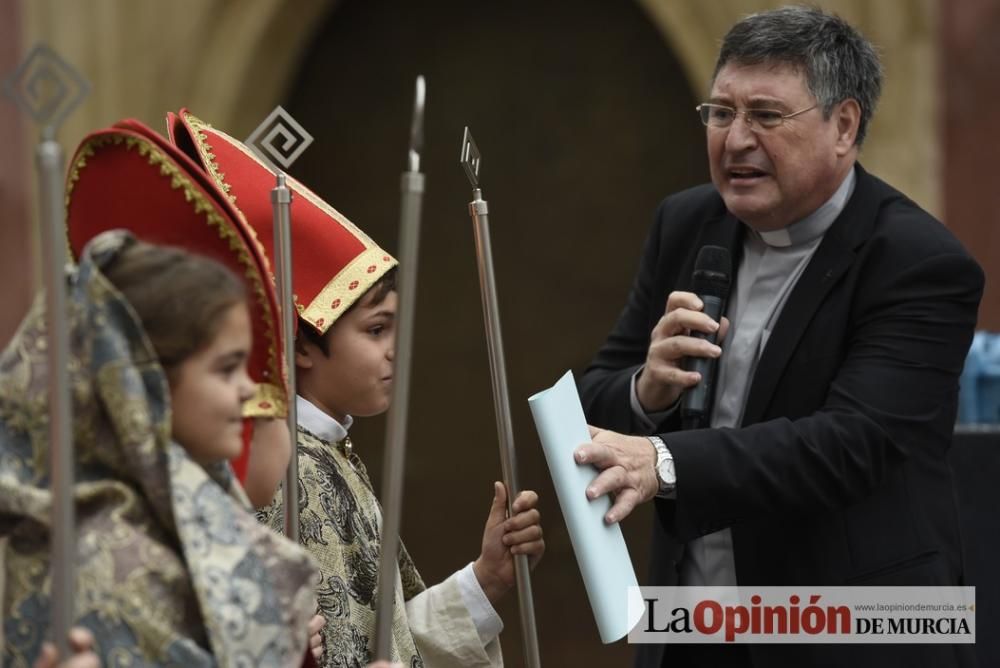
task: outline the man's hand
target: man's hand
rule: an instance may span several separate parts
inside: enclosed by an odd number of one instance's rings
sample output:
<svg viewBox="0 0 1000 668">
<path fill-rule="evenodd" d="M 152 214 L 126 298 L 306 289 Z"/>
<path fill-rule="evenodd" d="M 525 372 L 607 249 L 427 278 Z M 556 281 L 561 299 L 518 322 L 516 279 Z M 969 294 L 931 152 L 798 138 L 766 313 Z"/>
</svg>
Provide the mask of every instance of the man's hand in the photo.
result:
<svg viewBox="0 0 1000 668">
<path fill-rule="evenodd" d="M 502 482 L 495 482 L 493 500 L 484 531 L 481 554 L 473 564 L 473 570 L 479 583 L 490 602 L 495 606 L 504 593 L 514 585 L 515 577 L 513 556 L 523 554 L 528 555 L 530 564 L 534 567 L 544 554 L 545 546 L 540 520 L 540 514 L 536 507 L 538 503 L 538 495 L 533 490 L 522 491 L 513 502 L 513 517 L 506 519 L 506 489 Z"/>
<path fill-rule="evenodd" d="M 640 404 L 649 414 L 665 410 L 674 404 L 684 390 L 697 384 L 701 379 L 699 373 L 683 371 L 680 364 L 684 357 L 718 358 L 722 352 L 719 346 L 691 336 L 692 330 L 708 334 L 718 332 L 718 341 L 722 341 L 729 327 L 728 319 L 723 317 L 721 325 L 702 312 L 704 304 L 694 293 L 675 291 L 668 296 L 666 311 L 653 329 L 645 365 L 636 380 L 636 393 Z"/>
<path fill-rule="evenodd" d="M 41 652 L 34 664 L 34 668 L 100 668 L 100 662 L 96 654 L 91 651 L 94 643 L 94 639 L 91 633 L 85 629 L 78 627 L 73 627 L 69 633 L 69 643 L 72 656 L 60 662 L 56 647 L 51 643 L 47 642 L 43 644 Z"/>
<path fill-rule="evenodd" d="M 589 426 L 592 442 L 578 447 L 574 454 L 577 464 L 589 464 L 601 471 L 585 491 L 589 500 L 593 500 L 610 493 L 614 495 L 614 504 L 604 518 L 608 524 L 619 522 L 631 513 L 636 506 L 654 498 L 660 486 L 655 470 L 656 454 L 654 446 L 647 438 L 625 435 Z"/>
</svg>

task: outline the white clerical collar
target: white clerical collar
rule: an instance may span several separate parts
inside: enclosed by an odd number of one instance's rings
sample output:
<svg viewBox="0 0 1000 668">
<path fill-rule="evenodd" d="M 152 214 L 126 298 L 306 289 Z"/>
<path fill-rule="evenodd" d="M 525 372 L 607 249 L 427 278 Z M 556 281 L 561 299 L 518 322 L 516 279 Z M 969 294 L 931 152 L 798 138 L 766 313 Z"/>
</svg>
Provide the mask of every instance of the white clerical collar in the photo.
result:
<svg viewBox="0 0 1000 668">
<path fill-rule="evenodd" d="M 781 229 L 765 231 L 756 231 L 760 239 L 769 246 L 776 247 L 786 247 L 808 243 L 822 236 L 843 210 L 853 191 L 856 180 L 855 170 L 853 166 L 833 195 L 815 211 L 803 219 Z"/>
<path fill-rule="evenodd" d="M 343 424 L 303 397 L 296 395 L 297 424 L 312 434 L 330 443 L 337 443 L 347 437 L 348 431 L 353 423 L 353 419 L 350 415 L 346 416 Z"/>
</svg>

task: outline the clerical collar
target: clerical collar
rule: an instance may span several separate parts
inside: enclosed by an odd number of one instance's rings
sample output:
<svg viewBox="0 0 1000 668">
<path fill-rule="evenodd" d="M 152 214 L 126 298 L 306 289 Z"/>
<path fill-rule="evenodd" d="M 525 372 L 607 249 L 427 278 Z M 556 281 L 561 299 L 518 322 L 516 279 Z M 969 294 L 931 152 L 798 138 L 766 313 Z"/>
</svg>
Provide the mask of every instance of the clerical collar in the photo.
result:
<svg viewBox="0 0 1000 668">
<path fill-rule="evenodd" d="M 330 443 L 336 443 L 345 439 L 354 419 L 348 415 L 345 419 L 343 424 L 303 397 L 296 395 L 296 401 L 297 419 L 298 425 L 321 439 Z"/>
<path fill-rule="evenodd" d="M 843 210 L 853 191 L 856 180 L 855 171 L 853 167 L 833 195 L 815 211 L 803 219 L 781 229 L 765 231 L 752 230 L 766 245 L 774 247 L 787 247 L 804 244 L 821 237 L 833 223 Z"/>
</svg>

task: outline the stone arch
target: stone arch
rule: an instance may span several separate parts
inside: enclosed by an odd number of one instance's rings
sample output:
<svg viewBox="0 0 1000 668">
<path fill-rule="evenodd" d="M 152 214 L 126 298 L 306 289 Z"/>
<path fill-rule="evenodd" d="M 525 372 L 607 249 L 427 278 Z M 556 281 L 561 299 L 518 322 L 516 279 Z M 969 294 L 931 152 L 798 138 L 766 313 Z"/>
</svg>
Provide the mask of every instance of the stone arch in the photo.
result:
<svg viewBox="0 0 1000 668">
<path fill-rule="evenodd" d="M 164 110 L 185 104 L 237 134 L 249 131 L 283 96 L 322 17 L 335 9 L 339 0 L 298 0 L 291 11 L 282 0 L 183 0 L 171 3 L 135 3 L 124 0 L 101 0 L 85 3 L 67 3 L 60 0 L 23 2 L 25 47 L 44 39 L 85 72 L 93 84 L 92 98 L 68 121 L 61 138 L 70 147 L 89 130 L 128 114 L 161 128 Z M 864 0 L 823 0 L 820 5 L 854 22 L 881 47 L 887 71 L 886 87 L 863 157 L 865 164 L 933 212 L 939 212 L 940 154 L 933 80 L 936 72 L 935 5 L 933 0 L 875 3 Z M 637 0 L 680 60 L 696 93 L 707 87 L 718 43 L 727 28 L 742 15 L 785 4 L 772 0 L 716 0 L 706 3 L 665 0 Z"/>
<path fill-rule="evenodd" d="M 279 100 L 322 16 L 336 6 L 338 0 L 297 0 L 292 11 L 283 0 L 183 0 L 171 3 L 135 3 L 124 0 L 101 0 L 85 3 L 68 3 L 61 0 L 41 0 L 23 3 L 22 31 L 26 50 L 39 40 L 49 44 L 84 73 L 92 85 L 91 95 L 68 120 L 60 136 L 68 151 L 89 131 L 129 115 L 162 130 L 165 111 L 184 105 L 236 133 L 250 130 Z"/>
</svg>

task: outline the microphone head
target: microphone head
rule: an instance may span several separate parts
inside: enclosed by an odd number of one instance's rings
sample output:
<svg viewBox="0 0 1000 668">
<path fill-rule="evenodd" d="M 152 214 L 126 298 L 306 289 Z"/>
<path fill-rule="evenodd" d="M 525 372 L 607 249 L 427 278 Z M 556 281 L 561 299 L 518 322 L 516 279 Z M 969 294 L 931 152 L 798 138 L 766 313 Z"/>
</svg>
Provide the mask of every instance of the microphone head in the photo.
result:
<svg viewBox="0 0 1000 668">
<path fill-rule="evenodd" d="M 699 295 L 712 295 L 723 299 L 727 298 L 730 289 L 731 275 L 732 270 L 730 253 L 727 248 L 711 245 L 705 245 L 699 250 L 692 276 L 692 292 Z"/>
</svg>

